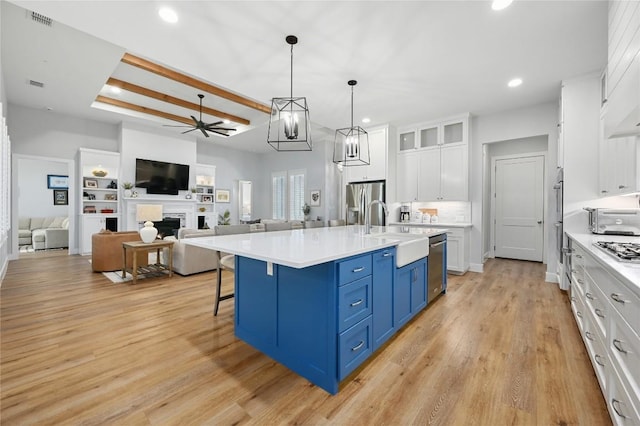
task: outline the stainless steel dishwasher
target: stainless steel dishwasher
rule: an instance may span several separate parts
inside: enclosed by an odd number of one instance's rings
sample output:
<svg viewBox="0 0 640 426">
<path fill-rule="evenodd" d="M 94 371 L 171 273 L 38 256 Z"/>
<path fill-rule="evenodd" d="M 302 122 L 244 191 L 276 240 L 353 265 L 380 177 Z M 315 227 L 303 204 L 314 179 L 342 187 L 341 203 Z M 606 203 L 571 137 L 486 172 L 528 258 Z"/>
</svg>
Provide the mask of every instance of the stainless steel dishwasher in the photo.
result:
<svg viewBox="0 0 640 426">
<path fill-rule="evenodd" d="M 428 258 L 427 303 L 429 303 L 446 290 L 446 268 L 445 264 L 446 260 L 446 233 L 435 236 L 429 238 L 430 245 Z"/>
</svg>

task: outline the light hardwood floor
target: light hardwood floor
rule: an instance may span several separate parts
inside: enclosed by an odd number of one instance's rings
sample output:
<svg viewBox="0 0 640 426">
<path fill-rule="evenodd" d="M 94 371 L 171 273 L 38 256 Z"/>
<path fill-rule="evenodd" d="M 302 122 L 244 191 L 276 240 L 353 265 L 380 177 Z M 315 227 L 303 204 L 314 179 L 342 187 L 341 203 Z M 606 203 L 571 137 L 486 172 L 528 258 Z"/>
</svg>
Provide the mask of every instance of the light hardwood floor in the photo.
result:
<svg viewBox="0 0 640 426">
<path fill-rule="evenodd" d="M 215 272 L 170 279 L 142 280 L 136 285 L 112 283 L 99 273 L 92 273 L 86 256 L 33 257 L 11 261 L 0 291 L 1 372 L 0 417 L 2 425 L 51 424 L 117 424 L 138 425 L 205 424 L 215 425 L 238 424 L 428 425 L 605 425 L 611 423 L 596 379 L 570 311 L 567 295 L 554 284 L 543 282 L 544 266 L 536 263 L 494 259 L 486 263 L 484 274 L 468 273 L 461 277 L 449 276 L 449 292 L 434 302 L 347 380 L 334 397 L 233 337 L 233 300 L 222 302 L 218 318 L 212 315 Z M 226 287 L 231 286 L 231 275 L 224 275 Z"/>
</svg>

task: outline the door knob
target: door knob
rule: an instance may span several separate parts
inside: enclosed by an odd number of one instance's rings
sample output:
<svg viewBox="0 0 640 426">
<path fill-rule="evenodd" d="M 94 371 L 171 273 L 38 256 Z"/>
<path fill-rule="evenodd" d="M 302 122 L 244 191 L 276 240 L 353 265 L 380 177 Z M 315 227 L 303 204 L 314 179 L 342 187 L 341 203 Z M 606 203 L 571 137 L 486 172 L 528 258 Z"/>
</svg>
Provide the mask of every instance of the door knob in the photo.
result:
<svg viewBox="0 0 640 426">
<path fill-rule="evenodd" d="M 542 222 L 543 221 L 539 220 L 538 219 L 537 224 L 542 224 Z"/>
</svg>

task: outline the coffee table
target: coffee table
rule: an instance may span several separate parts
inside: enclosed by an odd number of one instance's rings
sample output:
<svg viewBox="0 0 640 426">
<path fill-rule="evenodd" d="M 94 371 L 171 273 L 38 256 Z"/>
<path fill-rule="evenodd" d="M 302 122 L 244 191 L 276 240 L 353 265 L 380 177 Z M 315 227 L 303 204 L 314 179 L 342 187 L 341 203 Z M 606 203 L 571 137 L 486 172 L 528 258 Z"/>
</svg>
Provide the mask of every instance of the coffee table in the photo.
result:
<svg viewBox="0 0 640 426">
<path fill-rule="evenodd" d="M 123 259 L 122 278 L 126 278 L 126 272 L 130 272 L 133 278 L 133 284 L 137 283 L 137 279 L 138 273 L 144 273 L 145 277 L 150 276 L 155 277 L 165 275 L 172 277 L 173 273 L 172 269 L 173 265 L 173 249 L 174 241 L 164 240 L 154 240 L 152 243 L 146 243 L 141 241 L 127 242 L 122 242 L 123 250 Z M 137 252 L 142 251 L 150 252 L 156 249 L 156 263 L 138 267 L 137 263 Z M 167 264 L 160 263 L 160 249 L 168 248 L 169 255 Z M 132 267 L 129 269 L 126 264 L 127 250 L 132 251 Z"/>
</svg>

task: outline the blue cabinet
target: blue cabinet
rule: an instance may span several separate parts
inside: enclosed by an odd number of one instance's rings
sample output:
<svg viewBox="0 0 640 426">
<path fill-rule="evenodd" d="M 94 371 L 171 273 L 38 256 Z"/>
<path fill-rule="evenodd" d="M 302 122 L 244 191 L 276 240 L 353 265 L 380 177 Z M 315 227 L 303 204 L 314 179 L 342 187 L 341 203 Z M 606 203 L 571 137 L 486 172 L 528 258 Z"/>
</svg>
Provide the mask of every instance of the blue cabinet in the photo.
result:
<svg viewBox="0 0 640 426">
<path fill-rule="evenodd" d="M 373 335 L 373 349 L 374 351 L 393 335 L 395 331 L 393 315 L 393 288 L 395 268 L 395 248 L 391 248 L 373 253 L 372 258 L 372 293 L 373 301 L 372 305 Z"/>
<path fill-rule="evenodd" d="M 418 312 L 426 306 L 426 289 L 427 285 L 426 278 L 426 259 L 422 259 L 396 269 L 393 291 L 394 325 L 397 329 L 402 326 Z"/>
<path fill-rule="evenodd" d="M 337 393 L 339 382 L 345 378 L 396 332 L 401 326 L 426 305 L 426 258 L 399 269 L 395 268 L 395 246 L 339 260 L 299 269 L 274 264 L 269 267 L 268 263 L 236 255 L 235 290 L 235 336 L 332 394 Z"/>
</svg>

